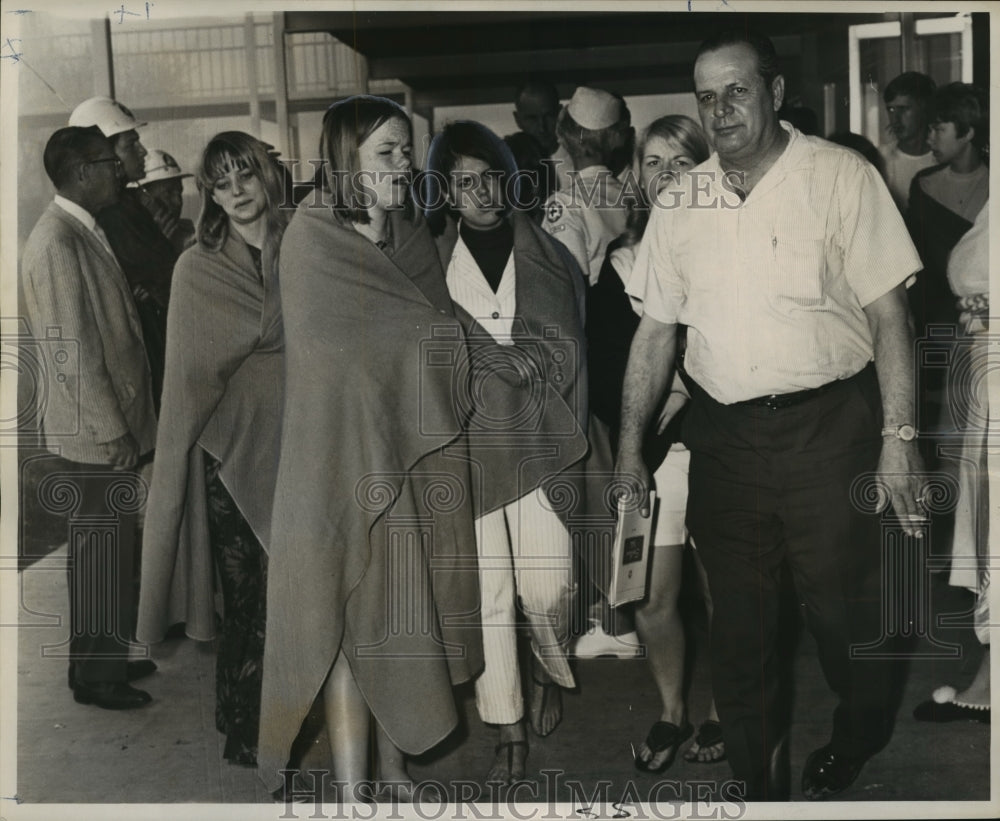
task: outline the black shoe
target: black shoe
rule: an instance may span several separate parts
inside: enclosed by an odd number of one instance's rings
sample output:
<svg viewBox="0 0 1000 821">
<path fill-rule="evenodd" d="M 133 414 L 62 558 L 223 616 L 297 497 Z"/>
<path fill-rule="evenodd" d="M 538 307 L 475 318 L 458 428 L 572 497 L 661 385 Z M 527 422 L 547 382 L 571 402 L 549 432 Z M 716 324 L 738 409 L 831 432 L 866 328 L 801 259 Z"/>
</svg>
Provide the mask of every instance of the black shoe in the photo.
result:
<svg viewBox="0 0 1000 821">
<path fill-rule="evenodd" d="M 87 684 L 78 681 L 73 689 L 75 701 L 82 704 L 92 704 L 103 709 L 118 710 L 135 709 L 146 705 L 152 700 L 151 696 L 145 691 L 134 688 L 124 682 L 99 682 Z"/>
<path fill-rule="evenodd" d="M 151 660 L 140 660 L 136 661 L 129 661 L 126 665 L 126 681 L 129 682 L 137 681 L 150 675 L 157 670 L 157 665 Z M 74 689 L 76 681 L 75 674 L 75 663 L 70 661 L 68 673 L 68 685 L 70 689 Z"/>
<path fill-rule="evenodd" d="M 835 753 L 832 749 L 832 745 L 828 744 L 810 754 L 806 761 L 802 778 L 802 790 L 807 800 L 816 800 L 825 799 L 841 792 L 855 782 L 868 757 L 856 757 Z"/>
</svg>

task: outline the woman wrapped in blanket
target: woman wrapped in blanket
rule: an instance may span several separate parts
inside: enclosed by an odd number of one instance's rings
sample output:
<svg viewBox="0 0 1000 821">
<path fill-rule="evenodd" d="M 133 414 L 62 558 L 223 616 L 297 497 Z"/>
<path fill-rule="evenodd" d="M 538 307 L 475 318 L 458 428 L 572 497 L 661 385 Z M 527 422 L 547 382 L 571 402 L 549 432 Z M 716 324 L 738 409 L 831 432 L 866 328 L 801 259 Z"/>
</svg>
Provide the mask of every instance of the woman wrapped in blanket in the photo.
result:
<svg viewBox="0 0 1000 821">
<path fill-rule="evenodd" d="M 224 132 L 213 137 L 204 150 L 196 180 L 203 204 L 197 227 L 197 244 L 181 255 L 174 270 L 168 325 L 165 379 L 154 469 L 143 543 L 138 632 L 144 641 L 160 641 L 170 625 L 183 622 L 188 635 L 201 641 L 216 637 L 212 575 L 219 580 L 224 605 L 217 659 L 216 725 L 226 735 L 225 758 L 237 764 L 256 764 L 265 621 L 267 549 L 280 434 L 283 376 L 283 332 L 277 293 L 277 251 L 291 212 L 280 208 L 290 190 L 290 180 L 270 146 L 242 132 Z"/>
<path fill-rule="evenodd" d="M 465 362 L 465 340 L 453 311 L 434 243 L 422 218 L 409 204 L 411 125 L 404 111 L 391 100 L 359 95 L 333 104 L 324 115 L 320 154 L 325 164 L 326 187 L 302 200 L 280 246 L 280 289 L 286 336 L 286 393 L 270 557 L 258 773 L 272 789 L 279 787 L 296 736 L 314 701 L 321 695 L 331 747 L 333 780 L 343 783 L 341 801 L 366 801 L 375 796 L 370 779 L 381 779 L 383 788 L 408 781 L 402 753 L 422 753 L 446 737 L 458 722 L 452 685 L 475 676 L 482 664 L 468 460 L 462 444 L 460 405 L 453 396 L 453 370 Z M 377 772 L 370 771 L 369 738 L 373 726 L 378 745 Z"/>
<path fill-rule="evenodd" d="M 461 121 L 448 124 L 431 144 L 423 190 L 456 313 L 466 327 L 470 344 L 469 442 L 474 472 L 485 669 L 476 682 L 476 703 L 482 721 L 498 726 L 498 742 L 487 780 L 509 783 L 524 778 L 527 750 L 521 670 L 518 659 L 516 603 L 519 599 L 531 639 L 528 710 L 531 728 L 539 736 L 549 735 L 562 718 L 561 689 L 576 686 L 567 658 L 570 607 L 573 591 L 571 534 L 567 527 L 568 517 L 584 509 L 575 503 L 585 498 L 583 462 L 589 453 L 582 311 L 585 289 L 583 276 L 568 250 L 537 227 L 528 212 L 517 209 L 516 168 L 508 147 L 494 134 L 479 123 Z"/>
</svg>

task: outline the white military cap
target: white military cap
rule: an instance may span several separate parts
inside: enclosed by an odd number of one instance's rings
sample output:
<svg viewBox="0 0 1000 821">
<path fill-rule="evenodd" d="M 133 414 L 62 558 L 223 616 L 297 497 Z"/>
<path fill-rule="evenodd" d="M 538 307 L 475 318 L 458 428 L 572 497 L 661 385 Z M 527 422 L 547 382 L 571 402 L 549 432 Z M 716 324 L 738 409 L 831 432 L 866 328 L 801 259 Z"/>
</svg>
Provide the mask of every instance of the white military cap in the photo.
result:
<svg viewBox="0 0 1000 821">
<path fill-rule="evenodd" d="M 599 130 L 610 127 L 622 119 L 622 100 L 605 91 L 581 86 L 576 89 L 567 107 L 567 112 L 577 124 L 589 130 Z"/>
</svg>

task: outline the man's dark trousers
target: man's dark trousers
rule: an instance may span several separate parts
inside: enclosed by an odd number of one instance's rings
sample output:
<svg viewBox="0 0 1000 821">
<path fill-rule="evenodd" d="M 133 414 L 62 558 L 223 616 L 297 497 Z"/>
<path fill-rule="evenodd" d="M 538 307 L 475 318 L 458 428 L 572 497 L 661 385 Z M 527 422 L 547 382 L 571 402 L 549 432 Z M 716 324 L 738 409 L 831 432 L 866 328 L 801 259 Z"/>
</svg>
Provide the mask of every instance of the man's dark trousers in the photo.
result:
<svg viewBox="0 0 1000 821">
<path fill-rule="evenodd" d="M 134 630 L 133 591 L 138 515 L 144 495 L 140 490 L 141 479 L 131 470 L 115 470 L 107 465 L 76 463 L 58 457 L 58 473 L 50 473 L 52 500 L 68 500 L 69 540 L 67 573 L 70 609 L 70 659 L 75 665 L 74 679 L 80 683 L 126 682 L 129 646 Z"/>
<path fill-rule="evenodd" d="M 746 781 L 748 799 L 782 798 L 768 777 L 770 755 L 786 733 L 777 702 L 776 636 L 782 560 L 787 560 L 807 624 L 816 639 L 825 680 L 840 698 L 834 714 L 832 741 L 835 753 L 865 757 L 883 747 L 891 730 L 890 665 L 884 661 L 850 660 L 850 648 L 876 641 L 881 630 L 881 529 L 871 503 L 872 485 L 861 480 L 876 470 L 881 447 L 882 405 L 873 365 L 859 374 L 792 406 L 775 409 L 744 404 L 722 405 L 695 386 L 683 440 L 691 451 L 688 525 L 707 572 L 713 601 L 712 660 L 714 693 L 735 778 Z"/>
</svg>

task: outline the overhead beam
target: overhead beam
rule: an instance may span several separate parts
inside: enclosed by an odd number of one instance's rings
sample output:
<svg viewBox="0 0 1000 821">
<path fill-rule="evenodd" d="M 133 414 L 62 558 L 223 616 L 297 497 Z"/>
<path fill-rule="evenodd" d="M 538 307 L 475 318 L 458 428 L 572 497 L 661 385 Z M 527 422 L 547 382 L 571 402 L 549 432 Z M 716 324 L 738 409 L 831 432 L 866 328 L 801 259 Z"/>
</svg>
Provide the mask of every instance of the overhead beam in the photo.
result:
<svg viewBox="0 0 1000 821">
<path fill-rule="evenodd" d="M 450 11 L 444 13 L 384 11 L 380 12 L 325 12 L 292 11 L 284 13 L 286 33 L 304 33 L 339 30 L 373 30 L 427 25 L 430 21 L 441 22 L 446 20 L 449 25 L 461 25 L 480 24 L 489 19 L 507 22 L 518 22 L 566 18 L 566 12 L 538 11 L 502 12 Z"/>
<path fill-rule="evenodd" d="M 441 87 L 414 89 L 414 106 L 417 110 L 445 106 L 508 103 L 512 105 L 517 85 L 512 82 L 506 84 L 486 85 L 458 88 Z M 623 78 L 619 80 L 602 82 L 598 85 L 626 96 L 661 94 L 692 93 L 690 74 L 668 75 Z M 573 87 L 573 83 L 558 83 L 569 91 L 561 96 L 570 97 Z"/>
<path fill-rule="evenodd" d="M 398 79 L 411 84 L 419 83 L 421 78 L 428 77 L 510 74 L 513 68 L 522 73 L 565 72 L 569 70 L 582 72 L 645 66 L 669 66 L 681 64 L 689 71 L 701 43 L 691 41 L 678 43 L 648 43 L 551 50 L 515 50 L 439 55 L 376 57 L 368 59 L 371 79 Z M 774 42 L 779 58 L 798 56 L 801 52 L 801 38 L 798 34 L 775 38 Z"/>
</svg>

